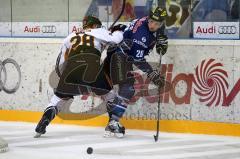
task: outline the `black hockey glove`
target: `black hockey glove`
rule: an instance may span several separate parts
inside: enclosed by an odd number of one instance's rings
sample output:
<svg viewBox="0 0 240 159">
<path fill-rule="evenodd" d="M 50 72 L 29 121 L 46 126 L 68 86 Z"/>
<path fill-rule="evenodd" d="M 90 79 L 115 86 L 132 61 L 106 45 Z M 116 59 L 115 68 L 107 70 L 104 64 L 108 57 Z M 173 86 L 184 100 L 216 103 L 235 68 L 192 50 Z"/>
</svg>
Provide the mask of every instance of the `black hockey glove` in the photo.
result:
<svg viewBox="0 0 240 159">
<path fill-rule="evenodd" d="M 160 75 L 159 71 L 157 70 L 153 70 L 153 71 L 148 73 L 147 76 L 155 85 L 160 87 L 160 88 L 164 87 L 165 81 L 165 77 Z"/>
<path fill-rule="evenodd" d="M 116 31 L 124 31 L 125 30 L 127 26 L 123 24 L 119 24 L 114 26 L 113 26 L 110 31 L 111 31 L 111 33 L 115 32 Z"/>
<path fill-rule="evenodd" d="M 156 47 L 156 51 L 157 53 L 162 55 L 166 54 L 168 47 L 168 37 L 166 35 L 162 35 L 158 37 L 157 36 Z"/>
</svg>

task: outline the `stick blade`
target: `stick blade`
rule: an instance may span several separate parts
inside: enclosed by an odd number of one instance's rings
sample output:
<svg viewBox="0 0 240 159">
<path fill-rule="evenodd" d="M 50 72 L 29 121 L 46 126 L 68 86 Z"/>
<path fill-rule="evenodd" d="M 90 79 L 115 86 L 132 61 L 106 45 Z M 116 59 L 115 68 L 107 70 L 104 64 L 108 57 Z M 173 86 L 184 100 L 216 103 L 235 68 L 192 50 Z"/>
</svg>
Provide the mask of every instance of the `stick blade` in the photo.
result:
<svg viewBox="0 0 240 159">
<path fill-rule="evenodd" d="M 154 135 L 154 139 L 156 143 L 158 140 L 158 135 Z"/>
</svg>

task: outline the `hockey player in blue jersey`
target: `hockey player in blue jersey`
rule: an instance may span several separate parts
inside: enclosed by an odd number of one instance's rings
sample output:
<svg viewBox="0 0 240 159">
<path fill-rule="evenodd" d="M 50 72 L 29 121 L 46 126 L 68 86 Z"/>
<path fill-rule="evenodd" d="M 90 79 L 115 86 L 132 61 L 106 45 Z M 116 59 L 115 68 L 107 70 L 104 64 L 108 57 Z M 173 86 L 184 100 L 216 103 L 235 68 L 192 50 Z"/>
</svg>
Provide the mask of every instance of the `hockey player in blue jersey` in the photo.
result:
<svg viewBox="0 0 240 159">
<path fill-rule="evenodd" d="M 119 86 L 116 95 L 114 99 L 108 101 L 107 105 L 107 109 L 109 116 L 109 121 L 105 129 L 105 137 L 113 136 L 114 135 L 118 137 L 123 137 L 125 133 L 125 128 L 120 124 L 119 120 L 123 115 L 127 107 L 128 102 L 133 96 L 135 92 L 134 87 L 134 79 L 133 74 L 128 72 L 133 70 L 133 65 L 137 66 L 141 70 L 146 73 L 148 78 L 157 86 L 163 87 L 165 82 L 164 77 L 160 75 L 159 70 L 154 70 L 149 63 L 145 60 L 145 56 L 149 55 L 156 44 L 156 53 L 163 55 L 167 52 L 168 44 L 168 39 L 166 35 L 164 35 L 165 25 L 165 18 L 167 15 L 166 10 L 159 7 L 151 11 L 149 16 L 134 20 L 124 31 L 124 39 L 120 46 L 121 47 L 110 48 L 108 49 L 106 61 L 111 61 L 110 72 L 114 84 Z M 124 72 L 122 68 L 126 68 L 127 66 L 127 71 Z M 123 28 L 127 26 L 122 25 Z"/>
</svg>

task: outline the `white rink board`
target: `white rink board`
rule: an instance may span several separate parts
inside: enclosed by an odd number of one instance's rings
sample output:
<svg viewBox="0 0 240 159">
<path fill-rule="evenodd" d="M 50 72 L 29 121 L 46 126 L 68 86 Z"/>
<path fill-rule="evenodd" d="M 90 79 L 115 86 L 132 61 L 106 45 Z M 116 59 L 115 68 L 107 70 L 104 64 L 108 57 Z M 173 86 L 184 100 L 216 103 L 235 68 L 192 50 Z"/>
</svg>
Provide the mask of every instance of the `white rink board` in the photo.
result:
<svg viewBox="0 0 240 159">
<path fill-rule="evenodd" d="M 240 65 L 240 41 L 218 41 L 184 40 L 170 40 L 170 44 L 168 52 L 163 59 L 163 63 L 168 65 L 167 77 L 170 83 L 176 82 L 176 88 L 163 96 L 165 100 L 162 104 L 162 119 L 175 119 L 219 122 L 240 123 L 239 91 L 240 89 L 239 83 L 240 75 L 239 71 Z M 62 39 L 23 39 L 19 38 L 15 39 L 10 39 L 2 38 L 0 41 L 0 47 L 1 61 L 8 58 L 14 59 L 20 66 L 22 77 L 19 89 L 13 94 L 9 94 L 1 90 L 0 103 L 0 109 L 20 110 L 39 111 L 43 111 L 51 97 L 53 93 L 52 89 L 49 84 L 49 75 L 54 69 L 55 61 L 58 55 L 59 50 L 61 46 Z M 125 115 L 129 117 L 153 118 L 156 117 L 156 111 L 157 101 L 147 97 L 142 97 L 130 105 Z M 82 101 L 83 97 L 77 97 L 72 106 L 74 111 L 79 111 L 87 109 L 92 105 L 97 106 L 100 100 L 97 98 L 88 97 Z M 16 72 L 8 71 L 10 78 L 16 80 Z M 147 60 L 157 61 L 157 55 L 153 54 Z M 198 99 L 208 97 L 207 93 L 212 96 L 202 102 Z M 202 95 L 197 94 L 195 90 L 203 89 Z M 196 77 L 196 72 L 197 65 L 199 72 L 199 79 Z M 203 64 L 200 70 L 201 64 Z"/>
</svg>

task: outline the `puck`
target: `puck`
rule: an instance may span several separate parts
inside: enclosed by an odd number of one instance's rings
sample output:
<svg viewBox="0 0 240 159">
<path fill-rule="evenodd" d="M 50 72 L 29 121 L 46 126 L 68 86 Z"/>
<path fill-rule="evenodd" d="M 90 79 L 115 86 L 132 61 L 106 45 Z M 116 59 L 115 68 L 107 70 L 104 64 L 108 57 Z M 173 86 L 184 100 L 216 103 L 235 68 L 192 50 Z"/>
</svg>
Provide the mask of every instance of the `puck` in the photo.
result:
<svg viewBox="0 0 240 159">
<path fill-rule="evenodd" d="M 90 154 L 94 153 L 93 152 L 93 148 L 92 147 L 88 147 L 87 149 L 87 153 Z"/>
</svg>

